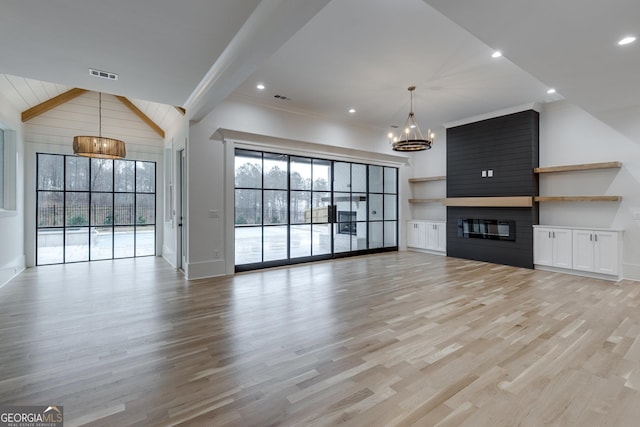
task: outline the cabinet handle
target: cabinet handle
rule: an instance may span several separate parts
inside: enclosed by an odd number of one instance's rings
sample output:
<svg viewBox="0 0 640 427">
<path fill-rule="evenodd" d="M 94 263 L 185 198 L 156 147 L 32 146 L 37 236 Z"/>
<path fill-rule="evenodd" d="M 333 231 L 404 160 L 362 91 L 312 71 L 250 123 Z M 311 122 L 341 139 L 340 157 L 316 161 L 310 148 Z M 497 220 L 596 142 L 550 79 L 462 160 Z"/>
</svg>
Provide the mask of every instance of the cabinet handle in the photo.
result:
<svg viewBox="0 0 640 427">
<path fill-rule="evenodd" d="M 593 241 L 593 236 L 594 235 L 590 234 L 590 241 Z"/>
<path fill-rule="evenodd" d="M 552 235 L 555 240 L 555 232 L 552 232 Z"/>
<path fill-rule="evenodd" d="M 551 238 L 551 231 L 548 232 L 549 236 L 547 237 Z"/>
<path fill-rule="evenodd" d="M 595 239 L 595 242 L 597 242 L 597 234 L 594 235 Z"/>
</svg>

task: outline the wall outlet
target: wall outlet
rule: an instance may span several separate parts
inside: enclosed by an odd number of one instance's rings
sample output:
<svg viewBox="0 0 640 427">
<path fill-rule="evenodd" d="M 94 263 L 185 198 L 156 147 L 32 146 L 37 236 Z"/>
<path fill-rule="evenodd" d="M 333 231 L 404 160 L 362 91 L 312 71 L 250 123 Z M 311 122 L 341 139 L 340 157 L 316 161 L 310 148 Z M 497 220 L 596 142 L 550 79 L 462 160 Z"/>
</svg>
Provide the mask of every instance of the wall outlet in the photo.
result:
<svg viewBox="0 0 640 427">
<path fill-rule="evenodd" d="M 640 220 L 640 210 L 637 210 L 632 212 L 632 219 L 635 220 Z"/>
<path fill-rule="evenodd" d="M 211 209 L 210 211 L 209 209 L 208 217 L 211 218 L 219 218 L 220 216 L 220 211 L 217 209 Z"/>
</svg>

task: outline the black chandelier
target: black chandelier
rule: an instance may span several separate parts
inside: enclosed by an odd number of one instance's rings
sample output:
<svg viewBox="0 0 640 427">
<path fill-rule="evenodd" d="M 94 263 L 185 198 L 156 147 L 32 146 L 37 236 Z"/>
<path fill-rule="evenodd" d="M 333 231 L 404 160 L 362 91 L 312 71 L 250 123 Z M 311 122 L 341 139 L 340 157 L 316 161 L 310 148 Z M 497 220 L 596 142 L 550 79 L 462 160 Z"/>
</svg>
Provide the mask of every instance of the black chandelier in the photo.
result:
<svg viewBox="0 0 640 427">
<path fill-rule="evenodd" d="M 415 120 L 413 109 L 413 91 L 417 88 L 411 85 L 408 89 L 410 93 L 410 98 L 411 102 L 410 111 L 404 127 L 397 136 L 392 133 L 389 133 L 388 137 L 394 151 L 421 151 L 431 149 L 433 141 L 435 135 L 434 135 L 429 128 L 426 139 Z"/>
</svg>

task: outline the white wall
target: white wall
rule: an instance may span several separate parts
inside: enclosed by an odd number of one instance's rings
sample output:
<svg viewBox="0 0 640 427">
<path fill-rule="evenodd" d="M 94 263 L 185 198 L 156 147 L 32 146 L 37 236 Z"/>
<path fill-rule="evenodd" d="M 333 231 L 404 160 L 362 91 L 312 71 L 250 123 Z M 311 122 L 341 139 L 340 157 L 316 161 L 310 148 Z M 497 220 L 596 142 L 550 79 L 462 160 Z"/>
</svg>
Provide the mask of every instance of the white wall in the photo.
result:
<svg viewBox="0 0 640 427">
<path fill-rule="evenodd" d="M 179 226 L 180 220 L 178 211 L 180 194 L 179 167 L 177 156 L 180 150 L 185 149 L 188 135 L 188 120 L 180 115 L 165 131 L 164 152 L 163 156 L 164 168 L 164 175 L 162 180 L 164 195 L 164 211 L 162 254 L 163 258 L 173 266 L 176 267 L 180 266 L 180 262 L 178 258 L 180 255 L 178 246 L 180 229 Z M 159 175 L 158 182 L 160 183 L 161 179 Z M 158 191 L 162 191 L 159 187 Z"/>
<path fill-rule="evenodd" d="M 622 202 L 549 202 L 540 204 L 540 223 L 547 225 L 619 228 L 624 229 L 623 246 L 623 277 L 640 281 L 640 216 L 634 220 L 633 213 L 640 215 L 640 128 L 638 124 L 638 115 L 625 110 L 611 113 L 607 123 L 615 123 L 615 129 L 568 102 L 563 101 L 544 105 L 540 119 L 540 166 L 566 165 L 610 161 L 622 161 L 622 169 L 584 171 L 540 176 L 540 195 L 622 195 Z"/>
<path fill-rule="evenodd" d="M 405 194 L 409 194 L 402 203 L 406 203 L 407 209 L 410 213 L 409 219 L 417 219 L 446 221 L 446 207 L 439 203 L 430 203 L 408 204 L 407 198 L 442 198 L 446 197 L 446 180 L 420 183 L 407 184 L 408 188 Z M 412 167 L 410 177 L 422 177 L 447 176 L 447 154 L 446 129 L 442 128 L 435 130 L 436 136 L 431 149 L 427 151 L 412 153 Z"/>
<path fill-rule="evenodd" d="M 16 162 L 15 175 L 11 180 L 7 176 L 7 183 L 15 185 L 15 210 L 0 211 L 0 287 L 25 268 L 24 227 L 24 170 L 22 166 L 24 155 L 23 130 L 20 111 L 11 105 L 5 97 L 0 93 L 0 127 L 6 130 L 10 130 L 15 143 L 16 159 L 7 159 L 7 162 Z M 9 143 L 5 139 L 5 144 Z"/>
<path fill-rule="evenodd" d="M 98 122 L 98 93 L 88 92 L 33 119 L 24 124 L 25 156 L 24 160 L 25 170 L 25 249 L 27 266 L 35 266 L 35 215 L 36 153 L 73 154 L 72 143 L 74 135 L 94 135 L 99 131 Z M 114 96 L 102 94 L 102 135 L 126 141 L 127 159 L 156 161 L 157 193 L 156 205 L 157 211 L 156 251 L 159 256 L 162 250 L 164 213 L 163 170 L 163 139 L 146 125 Z"/>
<path fill-rule="evenodd" d="M 299 114 L 247 104 L 237 100 L 228 100 L 220 105 L 201 121 L 190 126 L 188 146 L 189 196 L 188 234 L 189 238 L 187 275 L 189 279 L 232 274 L 234 269 L 233 222 L 233 153 L 236 140 L 268 149 L 279 149 L 287 152 L 359 161 L 400 166 L 400 183 L 406 183 L 409 176 L 408 156 L 395 155 L 388 144 L 385 133 L 330 121 L 322 117 Z M 401 203 L 399 225 L 403 236 L 404 224 L 408 214 L 403 203 Z M 406 199 L 406 185 L 401 185 L 400 201 Z M 210 211 L 219 211 L 219 218 L 211 218 Z"/>
</svg>

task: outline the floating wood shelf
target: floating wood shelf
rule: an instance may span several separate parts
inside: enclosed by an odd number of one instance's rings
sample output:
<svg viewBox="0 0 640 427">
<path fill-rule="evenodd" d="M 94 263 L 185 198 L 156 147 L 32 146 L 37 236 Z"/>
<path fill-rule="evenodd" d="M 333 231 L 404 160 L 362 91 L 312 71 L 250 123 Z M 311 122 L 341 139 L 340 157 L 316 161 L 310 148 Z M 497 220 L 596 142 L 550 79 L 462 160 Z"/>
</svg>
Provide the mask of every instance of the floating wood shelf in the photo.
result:
<svg viewBox="0 0 640 427">
<path fill-rule="evenodd" d="M 610 202 L 616 202 L 622 200 L 622 196 L 536 196 L 535 199 L 536 202 L 599 202 L 603 201 Z"/>
<path fill-rule="evenodd" d="M 577 171 L 599 169 L 606 169 L 621 168 L 622 163 L 617 161 L 607 162 L 586 164 L 568 165 L 564 166 L 542 167 L 534 168 L 534 173 L 547 173 L 560 172 Z"/>
<path fill-rule="evenodd" d="M 468 197 L 446 198 L 442 201 L 445 206 L 463 207 L 533 207 L 533 197 L 527 196 L 514 196 L 512 197 Z"/>
<path fill-rule="evenodd" d="M 441 198 L 412 198 L 408 199 L 409 203 L 440 203 L 444 200 Z"/>
<path fill-rule="evenodd" d="M 436 176 L 432 177 L 424 177 L 410 178 L 407 180 L 411 183 L 425 182 L 446 180 L 446 176 Z"/>
</svg>

